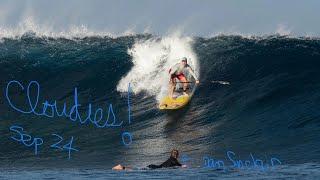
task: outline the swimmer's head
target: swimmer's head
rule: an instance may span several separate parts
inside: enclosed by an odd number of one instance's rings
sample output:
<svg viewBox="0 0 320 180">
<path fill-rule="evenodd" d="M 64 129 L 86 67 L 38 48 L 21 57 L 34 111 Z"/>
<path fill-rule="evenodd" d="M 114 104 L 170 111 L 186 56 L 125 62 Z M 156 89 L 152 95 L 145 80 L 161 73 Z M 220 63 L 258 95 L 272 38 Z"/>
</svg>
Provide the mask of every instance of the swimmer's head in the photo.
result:
<svg viewBox="0 0 320 180">
<path fill-rule="evenodd" d="M 171 157 L 178 158 L 179 157 L 179 153 L 178 150 L 174 149 L 171 151 Z"/>
</svg>

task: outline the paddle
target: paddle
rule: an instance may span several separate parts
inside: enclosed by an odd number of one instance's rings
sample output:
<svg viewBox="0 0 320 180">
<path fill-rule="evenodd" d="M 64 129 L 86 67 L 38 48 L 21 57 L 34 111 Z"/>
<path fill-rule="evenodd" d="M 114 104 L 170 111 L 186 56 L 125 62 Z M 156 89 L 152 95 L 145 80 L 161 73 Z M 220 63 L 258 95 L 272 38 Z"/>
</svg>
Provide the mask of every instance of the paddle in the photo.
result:
<svg viewBox="0 0 320 180">
<path fill-rule="evenodd" d="M 197 83 L 195 81 L 193 82 L 175 82 L 178 83 Z"/>
<path fill-rule="evenodd" d="M 216 83 L 224 85 L 230 85 L 230 82 L 226 81 L 211 81 L 211 83 Z M 194 81 L 189 81 L 187 82 L 175 82 L 178 83 L 197 83 Z"/>
</svg>

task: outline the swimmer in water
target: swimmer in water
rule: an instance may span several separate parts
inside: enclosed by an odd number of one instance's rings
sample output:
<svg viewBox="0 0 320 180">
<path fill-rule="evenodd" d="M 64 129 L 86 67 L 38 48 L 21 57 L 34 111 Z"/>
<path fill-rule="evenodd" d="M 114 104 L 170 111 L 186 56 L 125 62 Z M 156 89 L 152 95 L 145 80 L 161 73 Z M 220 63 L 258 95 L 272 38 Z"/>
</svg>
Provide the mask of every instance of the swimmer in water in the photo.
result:
<svg viewBox="0 0 320 180">
<path fill-rule="evenodd" d="M 170 158 L 166 161 L 163 163 L 159 165 L 156 165 L 152 164 L 147 166 L 148 168 L 153 169 L 163 168 L 174 167 L 178 166 L 179 167 L 186 167 L 186 165 L 182 165 L 178 160 L 179 154 L 178 150 L 174 149 L 171 152 Z M 119 164 L 119 165 L 113 167 L 112 170 L 131 170 L 131 168 L 130 167 L 126 167 Z"/>
</svg>

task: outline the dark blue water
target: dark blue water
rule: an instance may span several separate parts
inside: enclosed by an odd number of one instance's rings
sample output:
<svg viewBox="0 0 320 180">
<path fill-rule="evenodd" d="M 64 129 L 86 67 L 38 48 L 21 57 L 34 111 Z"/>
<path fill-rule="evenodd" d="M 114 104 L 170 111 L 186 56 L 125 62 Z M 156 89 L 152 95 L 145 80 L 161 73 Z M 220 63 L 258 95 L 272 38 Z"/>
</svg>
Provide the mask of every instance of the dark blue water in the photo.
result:
<svg viewBox="0 0 320 180">
<path fill-rule="evenodd" d="M 0 178 L 7 179 L 142 179 L 140 178 L 149 179 L 253 179 L 251 180 L 260 179 L 318 179 L 319 175 L 319 165 L 311 164 L 305 164 L 301 165 L 297 165 L 283 166 L 279 167 L 275 170 L 264 171 L 236 169 L 230 169 L 227 171 L 222 171 L 218 169 L 193 168 L 183 169 L 175 169 L 149 170 L 116 171 L 108 170 L 110 169 L 90 168 L 62 168 L 40 169 L 33 168 L 5 169 L 1 172 Z"/>
<path fill-rule="evenodd" d="M 106 37 L 88 37 L 77 39 L 38 37 L 31 33 L 18 38 L 2 39 L 0 43 L 0 86 L 1 90 L 0 103 L 0 157 L 1 177 L 13 179 L 28 177 L 29 179 L 40 178 L 118 178 L 183 178 L 187 175 L 190 179 L 225 178 L 255 179 L 259 178 L 308 179 L 317 179 L 319 174 L 320 148 L 320 40 L 315 39 L 275 36 L 248 38 L 237 36 L 221 36 L 210 38 L 194 37 L 191 50 L 196 54 L 200 72 L 201 82 L 188 106 L 180 110 L 172 112 L 162 112 L 157 109 L 156 95 L 143 91 L 132 93 L 130 97 L 131 123 L 128 119 L 128 92 L 120 92 L 116 89 L 121 79 L 127 75 L 134 67 L 133 57 L 128 51 L 138 42 L 146 42 L 150 40 L 160 41 L 162 37 L 155 37 L 151 35 L 139 35 L 114 38 Z M 111 103 L 118 123 L 122 122 L 121 126 L 98 128 L 93 120 L 82 123 L 78 120 L 73 121 L 67 116 L 48 117 L 31 113 L 22 113 L 12 108 L 6 95 L 6 88 L 9 82 L 14 80 L 20 82 L 24 90 L 16 83 L 9 87 L 9 95 L 14 105 L 27 111 L 29 103 L 26 94 L 28 84 L 32 81 L 38 82 L 40 87 L 39 104 L 36 111 L 40 113 L 42 105 L 46 100 L 52 104 L 55 100 L 60 113 L 66 103 L 66 111 L 70 113 L 74 100 L 74 88 L 77 88 L 80 115 L 85 118 L 91 103 L 93 113 L 100 107 L 106 117 Z M 150 164 L 159 164 L 167 159 L 172 148 L 177 148 L 190 168 L 149 171 L 142 168 Z M 44 141 L 38 148 L 36 156 L 34 147 L 37 141 L 29 147 L 12 139 L 21 137 L 19 133 L 10 129 L 13 125 L 23 127 L 24 139 L 33 138 L 24 142 L 29 145 L 36 137 Z M 129 172 L 115 172 L 110 169 L 118 163 L 138 168 Z M 224 163 L 223 169 L 207 166 L 205 157 L 216 162 L 220 160 Z M 124 146 L 121 135 L 128 131 L 132 136 L 132 144 Z M 215 80 L 229 81 L 230 86 L 210 82 Z M 281 162 L 271 168 L 271 158 L 276 158 Z M 240 160 L 249 162 L 248 168 L 239 165 Z M 36 89 L 31 87 L 31 100 L 35 98 Z M 257 159 L 261 160 L 264 165 L 255 165 Z M 61 140 L 57 149 L 51 146 Z M 233 157 L 228 157 L 227 151 L 233 151 Z M 72 145 L 62 147 L 69 144 L 72 136 Z M 70 160 L 69 155 L 70 146 L 75 149 L 70 151 Z M 123 140 L 128 143 L 128 136 Z"/>
</svg>

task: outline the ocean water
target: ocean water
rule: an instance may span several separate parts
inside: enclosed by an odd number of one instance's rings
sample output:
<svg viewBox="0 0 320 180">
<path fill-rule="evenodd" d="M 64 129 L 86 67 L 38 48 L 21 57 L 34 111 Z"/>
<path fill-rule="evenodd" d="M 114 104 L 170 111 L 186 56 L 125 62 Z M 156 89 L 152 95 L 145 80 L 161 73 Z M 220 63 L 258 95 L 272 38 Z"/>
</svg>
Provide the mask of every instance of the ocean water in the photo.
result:
<svg viewBox="0 0 320 180">
<path fill-rule="evenodd" d="M 150 34 L 142 34 L 114 37 L 104 36 L 62 37 L 39 36 L 35 33 L 29 32 L 17 37 L 2 37 L 0 44 L 0 143 L 0 179 L 143 179 L 318 179 L 320 172 L 320 40 L 316 38 L 282 36 L 278 35 L 246 37 L 237 35 L 221 35 L 213 37 L 186 37 L 174 35 L 161 37 Z M 189 105 L 178 111 L 167 112 L 158 110 L 157 105 L 167 91 L 168 75 L 166 70 L 183 56 L 189 57 L 189 62 L 200 78 L 200 82 Z M 149 164 L 159 164 L 166 160 L 174 147 L 180 151 L 180 161 L 188 165 L 188 168 L 149 170 L 144 168 Z M 130 171 L 112 171 L 111 168 L 119 163 L 134 168 Z M 212 83 L 212 81 L 227 81 L 231 84 Z"/>
<path fill-rule="evenodd" d="M 292 165 L 288 166 L 284 165 L 271 170 L 263 171 L 252 169 L 240 169 L 230 168 L 226 171 L 219 169 L 200 168 L 170 169 L 148 170 L 113 171 L 109 169 L 97 168 L 49 168 L 29 168 L 7 169 L 3 169 L 0 178 L 5 179 L 318 179 L 319 175 L 319 165 L 307 163 L 309 164 Z"/>
</svg>

